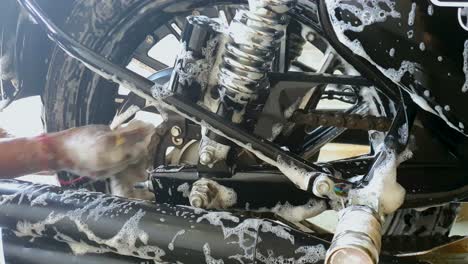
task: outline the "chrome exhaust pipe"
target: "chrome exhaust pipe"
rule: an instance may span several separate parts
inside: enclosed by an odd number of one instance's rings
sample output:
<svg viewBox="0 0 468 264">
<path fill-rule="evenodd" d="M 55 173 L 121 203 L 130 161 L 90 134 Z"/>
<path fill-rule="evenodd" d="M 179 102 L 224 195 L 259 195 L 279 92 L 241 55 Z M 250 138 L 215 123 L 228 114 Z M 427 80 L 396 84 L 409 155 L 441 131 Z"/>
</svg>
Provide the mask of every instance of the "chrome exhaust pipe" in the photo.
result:
<svg viewBox="0 0 468 264">
<path fill-rule="evenodd" d="M 381 246 L 381 232 L 382 226 L 378 216 L 373 210 L 366 206 L 350 206 L 340 211 L 339 220 L 332 243 L 327 252 L 325 263 L 328 264 L 374 264 L 378 263 Z"/>
</svg>

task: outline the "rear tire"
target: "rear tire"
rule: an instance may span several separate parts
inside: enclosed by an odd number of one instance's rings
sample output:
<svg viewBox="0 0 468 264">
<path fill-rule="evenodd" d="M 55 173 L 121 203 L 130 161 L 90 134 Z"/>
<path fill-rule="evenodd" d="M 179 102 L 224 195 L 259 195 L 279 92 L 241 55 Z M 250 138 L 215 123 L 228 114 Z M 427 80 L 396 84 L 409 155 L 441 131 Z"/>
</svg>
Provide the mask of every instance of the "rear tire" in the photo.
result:
<svg viewBox="0 0 468 264">
<path fill-rule="evenodd" d="M 57 46 L 51 56 L 43 100 L 44 104 L 44 118 L 47 132 L 53 132 L 90 124 L 109 124 L 114 116 L 117 106 L 114 99 L 118 89 L 117 85 L 104 79 L 89 70 L 81 63 L 69 56 Z M 167 15 L 154 16 L 148 21 L 148 13 L 139 20 L 133 20 L 133 24 L 126 24 L 142 6 L 143 1 L 130 1 L 125 0 L 105 1 L 95 1 L 79 0 L 74 2 L 72 9 L 62 28 L 66 32 L 81 43 L 104 56 L 111 61 L 124 67 L 128 64 L 134 51 L 145 38 L 147 33 L 152 31 L 167 20 Z M 108 182 L 90 182 L 86 180 L 77 182 L 69 187 L 84 187 L 94 191 L 109 192 Z M 161 8 L 175 1 L 171 0 L 159 0 L 161 1 L 144 1 L 147 4 L 151 2 L 151 12 L 157 12 Z M 67 173 L 59 173 L 60 181 L 72 182 L 77 176 Z"/>
<path fill-rule="evenodd" d="M 80 63 L 66 54 L 60 48 L 56 47 L 51 57 L 44 95 L 44 115 L 47 132 L 54 132 L 88 124 L 107 124 L 111 119 L 115 110 L 113 99 L 115 92 L 115 85 L 102 80 Z M 106 33 L 110 31 L 126 8 L 130 6 L 123 1 L 112 1 L 111 8 L 107 7 L 108 1 L 94 1 L 86 3 L 88 1 L 76 1 L 68 18 L 63 26 L 64 31 L 72 36 L 81 43 L 95 50 L 101 50 Z M 106 182 L 86 185 L 88 189 L 104 192 L 108 191 Z M 72 181 L 77 176 L 62 172 L 58 174 L 61 181 Z M 105 8 L 109 12 L 100 12 L 98 8 Z M 84 107 L 90 111 L 83 111 Z M 118 62 L 116 57 L 113 62 Z M 110 54 L 102 54 L 108 56 Z"/>
</svg>

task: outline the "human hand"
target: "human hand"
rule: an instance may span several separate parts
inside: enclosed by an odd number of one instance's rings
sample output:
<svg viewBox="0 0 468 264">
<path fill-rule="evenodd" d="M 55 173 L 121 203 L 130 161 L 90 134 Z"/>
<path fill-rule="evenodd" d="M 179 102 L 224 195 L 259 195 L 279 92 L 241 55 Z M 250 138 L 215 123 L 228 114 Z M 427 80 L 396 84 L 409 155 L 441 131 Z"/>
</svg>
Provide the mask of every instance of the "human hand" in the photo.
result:
<svg viewBox="0 0 468 264">
<path fill-rule="evenodd" d="M 147 160 L 148 154 L 148 149 L 151 139 L 155 132 L 155 128 L 153 125 L 139 121 L 133 121 L 128 124 L 111 131 L 108 126 L 102 125 L 93 125 L 66 130 L 58 134 L 57 155 L 59 169 L 71 172 L 82 176 L 95 177 L 108 177 L 129 169 L 142 168 Z"/>
</svg>

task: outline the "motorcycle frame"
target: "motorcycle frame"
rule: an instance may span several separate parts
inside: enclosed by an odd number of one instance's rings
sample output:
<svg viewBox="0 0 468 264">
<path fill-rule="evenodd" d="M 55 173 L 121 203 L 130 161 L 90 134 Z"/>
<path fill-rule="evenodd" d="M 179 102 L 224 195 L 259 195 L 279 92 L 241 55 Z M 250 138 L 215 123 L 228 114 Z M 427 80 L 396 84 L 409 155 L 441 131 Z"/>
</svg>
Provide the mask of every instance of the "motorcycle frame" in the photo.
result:
<svg viewBox="0 0 468 264">
<path fill-rule="evenodd" d="M 47 33 L 52 40 L 67 53 L 104 78 L 124 86 L 137 95 L 155 104 L 170 110 L 197 124 L 203 123 L 216 134 L 227 139 L 244 148 L 249 145 L 248 149 L 271 161 L 276 161 L 279 156 L 287 163 L 315 174 L 304 189 L 312 194 L 312 187 L 313 179 L 320 175 L 327 175 L 335 181 L 352 187 L 363 183 L 350 184 L 346 179 L 353 176 L 367 173 L 377 159 L 378 153 L 372 157 L 361 157 L 355 158 L 360 160 L 364 159 L 369 166 L 362 166 L 346 170 L 339 170 L 344 167 L 350 167 L 357 160 L 353 159 L 324 163 L 311 163 L 290 152 L 285 151 L 275 144 L 264 139 L 257 137 L 181 96 L 173 93 L 169 94 L 155 93 L 154 83 L 127 69 L 117 66 L 95 52 L 80 44 L 57 27 L 40 8 L 34 0 L 18 0 L 18 2 L 26 11 Z M 270 81 L 290 79 L 295 81 L 295 86 L 302 82 L 356 84 L 374 84 L 389 98 L 397 102 L 404 102 L 410 111 L 406 111 L 400 104 L 400 109 L 387 136 L 390 145 L 400 151 L 406 146 L 393 143 L 398 141 L 397 127 L 407 121 L 410 128 L 416 111 L 414 104 L 408 100 L 403 100 L 406 96 L 402 94 L 398 87 L 389 80 L 371 70 L 366 63 L 356 57 L 340 43 L 334 34 L 323 1 L 318 1 L 318 17 L 303 16 L 310 13 L 306 5 L 291 10 L 291 16 L 303 22 L 320 21 L 321 25 L 319 28 L 315 22 L 312 27 L 324 36 L 340 55 L 355 67 L 365 79 L 322 75 L 310 73 L 287 73 L 270 75 Z M 434 183 L 426 181 L 412 186 L 420 185 L 416 192 L 408 191 L 403 207 L 415 207 L 428 206 L 447 202 L 464 200 L 468 194 L 468 184 L 467 180 L 457 178 L 456 182 L 449 186 L 445 184 L 443 189 L 433 188 Z M 320 139 L 327 138 L 336 133 L 335 128 L 329 128 L 326 132 L 319 135 Z M 443 138 L 452 138 L 453 132 L 446 128 L 439 130 L 448 132 Z M 452 169 L 459 175 L 463 173 L 463 168 L 456 167 Z M 436 202 L 424 198 L 437 197 Z M 337 170 L 342 174 L 340 178 L 336 177 Z M 172 78 L 178 78 L 175 73 Z M 410 118 L 408 112 L 413 112 Z"/>
<path fill-rule="evenodd" d="M 119 230 L 138 212 L 145 212 L 145 217 L 138 223 L 150 237 L 150 243 L 165 247 L 174 242 L 174 233 L 182 227 L 181 223 L 187 220 L 179 212 L 184 212 L 201 217 L 209 212 L 161 204 L 136 203 L 132 205 L 130 213 L 111 217 L 117 208 L 102 208 L 103 201 L 119 204 L 131 204 L 132 200 L 94 193 L 84 193 L 77 191 L 69 191 L 55 187 L 28 184 L 15 181 L 0 181 L 0 226 L 4 227 L 5 249 L 7 256 L 13 256 L 14 263 L 62 263 L 65 258 L 71 263 L 94 263 L 98 262 L 129 263 L 148 263 L 152 261 L 126 249 L 128 254 L 110 251 L 104 254 L 88 254 L 77 256 L 63 240 L 57 239 L 57 229 L 67 236 L 82 241 L 77 245 L 101 247 L 107 245 L 98 241 L 89 241 L 89 236 L 70 227 L 71 219 L 47 226 L 41 237 L 36 232 L 32 240 L 18 229 L 18 223 L 37 223 L 52 215 L 67 215 L 83 208 L 87 208 L 82 215 L 87 215 L 86 224 L 93 227 L 93 232 L 104 237 L 112 237 L 118 234 L 112 228 Z M 88 68 L 106 78 L 131 88 L 134 93 L 148 100 L 163 104 L 196 123 L 205 122 L 221 134 L 240 142 L 251 143 L 255 149 L 268 157 L 282 156 L 297 166 L 318 173 L 331 173 L 338 170 L 342 172 L 343 178 L 370 170 L 379 156 L 366 156 L 320 164 L 312 164 L 282 150 L 277 146 L 269 142 L 251 135 L 215 115 L 175 94 L 153 98 L 153 83 L 128 70 L 115 65 L 75 41 L 54 25 L 40 9 L 33 0 L 17 0 L 58 45 L 69 54 L 85 64 Z M 196 228 L 187 227 L 191 235 L 171 250 L 165 250 L 167 254 L 164 259 L 174 262 L 180 259 L 186 261 L 209 262 L 204 246 L 208 242 L 212 247 L 211 257 L 227 259 L 241 250 L 237 244 L 232 244 L 232 237 L 227 240 L 223 231 L 224 227 L 201 221 Z M 293 248 L 287 239 L 262 231 L 262 226 L 277 225 L 271 220 L 261 220 L 238 216 L 239 221 L 233 227 L 249 222 L 260 221 L 252 231 L 250 239 L 261 236 L 264 244 L 253 248 L 254 252 L 268 251 L 277 256 L 296 259 L 300 255 L 295 251 L 300 245 L 328 247 L 328 243 L 319 237 L 307 234 L 281 226 L 290 235 L 296 240 Z M 384 94 L 401 98 L 408 108 L 400 108 L 387 137 L 388 145 L 400 151 L 404 148 L 406 144 L 398 144 L 396 129 L 404 122 L 413 120 L 415 108 L 398 90 L 393 90 L 391 85 L 384 85 L 386 81 L 362 68 L 361 74 L 367 78 L 352 78 L 344 80 L 334 76 L 327 77 L 311 74 L 301 74 L 302 82 L 307 83 L 311 82 L 326 83 L 342 81 L 368 84 L 370 79 L 381 88 L 387 90 Z M 468 192 L 463 170 L 453 166 L 452 170 L 457 181 L 450 181 L 449 185 L 433 187 L 443 180 L 426 185 L 428 192 L 408 193 L 404 207 L 416 207 L 464 198 Z M 406 260 L 383 256 L 380 263 L 418 263 L 417 259 L 411 258 Z M 270 80 L 298 79 L 298 74 L 270 74 Z M 320 133 L 319 139 L 325 135 L 332 136 L 334 127 Z M 100 214 L 99 221 L 93 221 L 89 214 Z M 187 258 L 185 254 L 194 246 L 198 248 Z M 437 176 L 451 168 L 444 167 L 433 175 Z M 411 183 L 421 191 L 421 181 Z M 363 166 L 355 166 L 356 161 L 363 161 Z M 323 29 L 327 31 L 326 22 L 322 21 Z M 418 170 L 418 167 L 409 167 L 408 170 Z M 85 207 L 92 202 L 97 202 L 91 207 Z M 169 219 L 161 222 L 161 217 Z M 328 38 L 332 45 L 334 39 Z M 346 58 L 346 53 L 339 53 Z M 209 236 L 213 241 L 206 241 Z M 223 224 L 228 225 L 224 219 Z M 267 184 L 262 188 L 268 188 Z"/>
</svg>

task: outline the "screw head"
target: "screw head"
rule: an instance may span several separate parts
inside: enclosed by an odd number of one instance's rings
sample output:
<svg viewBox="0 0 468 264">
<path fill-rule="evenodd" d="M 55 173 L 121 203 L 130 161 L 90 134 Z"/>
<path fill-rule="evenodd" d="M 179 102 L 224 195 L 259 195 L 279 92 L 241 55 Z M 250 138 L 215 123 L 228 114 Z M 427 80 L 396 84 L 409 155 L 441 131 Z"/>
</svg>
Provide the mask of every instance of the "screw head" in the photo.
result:
<svg viewBox="0 0 468 264">
<path fill-rule="evenodd" d="M 148 35 L 145 40 L 147 44 L 153 44 L 155 41 L 154 37 L 150 35 Z"/>
<path fill-rule="evenodd" d="M 182 133 L 182 129 L 178 126 L 173 126 L 170 131 L 171 131 L 171 135 L 174 137 L 179 137 Z"/>
<path fill-rule="evenodd" d="M 311 32 L 309 32 L 306 36 L 307 41 L 309 42 L 313 42 L 315 39 L 315 35 Z"/>
</svg>

